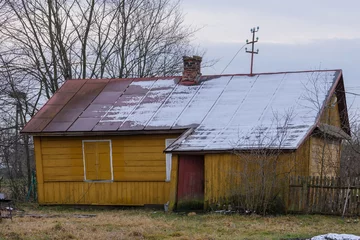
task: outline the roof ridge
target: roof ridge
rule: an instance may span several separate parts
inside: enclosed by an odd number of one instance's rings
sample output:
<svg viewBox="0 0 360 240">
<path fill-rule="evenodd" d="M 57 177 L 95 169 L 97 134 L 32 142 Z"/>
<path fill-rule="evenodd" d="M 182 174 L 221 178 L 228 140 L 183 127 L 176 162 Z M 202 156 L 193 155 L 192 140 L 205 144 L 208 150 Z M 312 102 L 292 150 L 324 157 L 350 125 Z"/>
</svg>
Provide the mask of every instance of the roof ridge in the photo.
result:
<svg viewBox="0 0 360 240">
<path fill-rule="evenodd" d="M 320 69 L 316 70 L 301 70 L 297 71 L 295 70 L 287 71 L 265 72 L 253 73 L 252 75 L 248 73 L 238 73 L 220 74 L 216 74 L 202 75 L 201 78 L 206 78 L 213 77 L 217 78 L 223 76 L 248 76 L 253 77 L 251 76 L 266 75 L 279 74 L 296 73 L 300 73 L 321 72 L 327 72 L 338 71 L 342 71 L 342 69 Z M 90 79 L 92 78 L 78 79 L 69 79 L 65 81 L 87 80 L 94 81 L 107 79 L 110 81 L 124 81 L 129 79 L 138 80 L 150 81 L 153 80 L 167 80 L 176 78 L 180 78 L 183 76 L 180 75 L 176 76 L 167 76 L 145 77 L 140 77 L 118 78 L 98 78 Z"/>
</svg>

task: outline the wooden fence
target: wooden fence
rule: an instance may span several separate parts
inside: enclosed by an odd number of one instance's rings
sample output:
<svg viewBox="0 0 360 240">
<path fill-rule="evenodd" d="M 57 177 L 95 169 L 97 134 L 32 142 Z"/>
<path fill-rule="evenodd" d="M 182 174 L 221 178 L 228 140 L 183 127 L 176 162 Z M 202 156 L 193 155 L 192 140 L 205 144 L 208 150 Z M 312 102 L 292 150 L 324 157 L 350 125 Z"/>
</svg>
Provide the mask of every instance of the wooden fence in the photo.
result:
<svg viewBox="0 0 360 240">
<path fill-rule="evenodd" d="M 332 178 L 325 177 L 321 178 L 312 176 L 312 177 L 290 177 L 289 187 L 288 210 L 291 212 L 332 214 L 350 216 L 360 215 L 360 178 L 350 178 L 344 179 L 332 177 Z"/>
</svg>

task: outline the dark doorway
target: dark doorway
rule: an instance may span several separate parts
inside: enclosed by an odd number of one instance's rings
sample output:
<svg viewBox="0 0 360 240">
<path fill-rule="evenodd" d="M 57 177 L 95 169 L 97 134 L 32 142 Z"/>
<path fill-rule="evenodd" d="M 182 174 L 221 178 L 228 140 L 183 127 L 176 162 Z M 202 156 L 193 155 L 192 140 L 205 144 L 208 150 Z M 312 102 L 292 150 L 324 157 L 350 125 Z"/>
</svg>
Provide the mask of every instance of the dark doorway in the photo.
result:
<svg viewBox="0 0 360 240">
<path fill-rule="evenodd" d="M 202 210 L 204 206 L 204 155 L 179 155 L 178 181 L 177 200 L 177 210 Z"/>
</svg>

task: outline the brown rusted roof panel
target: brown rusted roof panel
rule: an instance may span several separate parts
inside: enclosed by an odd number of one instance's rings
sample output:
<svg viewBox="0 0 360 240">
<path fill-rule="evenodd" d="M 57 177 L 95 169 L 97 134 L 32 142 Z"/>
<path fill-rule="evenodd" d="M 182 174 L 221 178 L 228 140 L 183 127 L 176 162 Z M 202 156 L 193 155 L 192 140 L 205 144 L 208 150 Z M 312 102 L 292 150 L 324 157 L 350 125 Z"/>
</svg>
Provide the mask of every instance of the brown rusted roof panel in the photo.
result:
<svg viewBox="0 0 360 240">
<path fill-rule="evenodd" d="M 146 127 L 143 125 L 137 124 L 136 122 L 127 120 L 127 121 L 124 122 L 119 129 L 120 131 L 137 130 L 142 130 Z"/>
<path fill-rule="evenodd" d="M 122 122 L 100 122 L 94 127 L 93 131 L 116 131 L 118 129 Z"/>
<path fill-rule="evenodd" d="M 91 131 L 98 122 L 99 122 L 100 118 L 78 118 L 74 123 L 68 130 L 69 131 L 77 131 L 75 132 L 82 131 Z"/>
<path fill-rule="evenodd" d="M 103 116 L 111 109 L 113 104 L 92 104 L 81 114 L 80 118 L 98 118 Z"/>
<path fill-rule="evenodd" d="M 50 132 L 67 131 L 74 122 L 75 127 L 72 127 L 73 131 L 82 131 L 74 129 L 79 124 L 75 125 L 76 121 L 79 117 L 84 111 L 99 94 L 106 85 L 109 80 L 105 80 L 99 81 L 94 82 L 89 80 L 85 82 L 84 80 L 73 80 L 65 82 L 71 84 L 66 86 L 75 85 L 73 86 L 79 90 L 75 93 L 68 92 L 63 94 L 74 94 L 70 101 L 69 100 L 65 107 L 64 106 L 53 119 L 51 123 L 44 130 L 44 132 Z M 86 126 L 86 129 L 91 128 L 88 126 Z M 80 82 L 83 82 L 82 86 Z M 91 125 L 91 122 L 87 123 Z M 77 81 L 80 81 L 78 84 Z M 80 84 L 81 88 L 79 89 Z M 95 126 L 90 127 L 92 128 Z"/>
<path fill-rule="evenodd" d="M 53 121 L 47 125 L 47 127 L 42 131 L 45 132 L 64 132 L 70 127 L 73 122 L 65 121 L 61 122 L 57 122 Z"/>
<path fill-rule="evenodd" d="M 79 80 L 72 80 L 66 81 L 58 91 L 59 92 L 65 92 L 76 93 L 87 81 L 88 80 L 83 80 L 77 79 Z"/>
<path fill-rule="evenodd" d="M 83 108 L 76 108 L 70 109 L 65 107 L 59 112 L 53 120 L 55 122 L 65 122 L 72 121 L 72 122 L 76 120 L 79 116 L 79 115 L 83 110 Z"/>
<path fill-rule="evenodd" d="M 51 120 L 51 118 L 34 118 L 29 122 L 27 124 L 22 131 L 25 132 L 42 132 L 44 128 L 48 125 Z"/>
<path fill-rule="evenodd" d="M 101 92 L 96 98 L 93 102 L 92 104 L 112 104 L 124 93 L 122 92 Z"/>
<path fill-rule="evenodd" d="M 47 104 L 51 104 L 64 105 L 77 93 L 73 92 L 59 92 L 58 90 L 48 102 Z"/>
<path fill-rule="evenodd" d="M 46 106 L 45 104 L 37 114 L 35 118 L 51 118 L 51 119 L 55 117 L 58 112 L 62 109 L 63 105 L 53 105 L 47 104 Z"/>
<path fill-rule="evenodd" d="M 124 92 L 125 90 L 129 85 L 132 81 L 132 79 L 112 79 L 112 81 L 111 79 L 105 88 L 104 88 L 103 92 Z"/>
</svg>

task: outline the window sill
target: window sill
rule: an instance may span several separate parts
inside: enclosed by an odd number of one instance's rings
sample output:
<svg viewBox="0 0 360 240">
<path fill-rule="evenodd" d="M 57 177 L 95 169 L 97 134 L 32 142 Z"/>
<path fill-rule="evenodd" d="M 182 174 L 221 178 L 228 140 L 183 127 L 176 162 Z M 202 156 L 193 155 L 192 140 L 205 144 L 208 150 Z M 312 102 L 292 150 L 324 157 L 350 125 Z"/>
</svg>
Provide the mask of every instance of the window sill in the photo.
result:
<svg viewBox="0 0 360 240">
<path fill-rule="evenodd" d="M 111 183 L 115 181 L 111 180 L 84 180 L 84 182 L 91 183 Z"/>
</svg>

